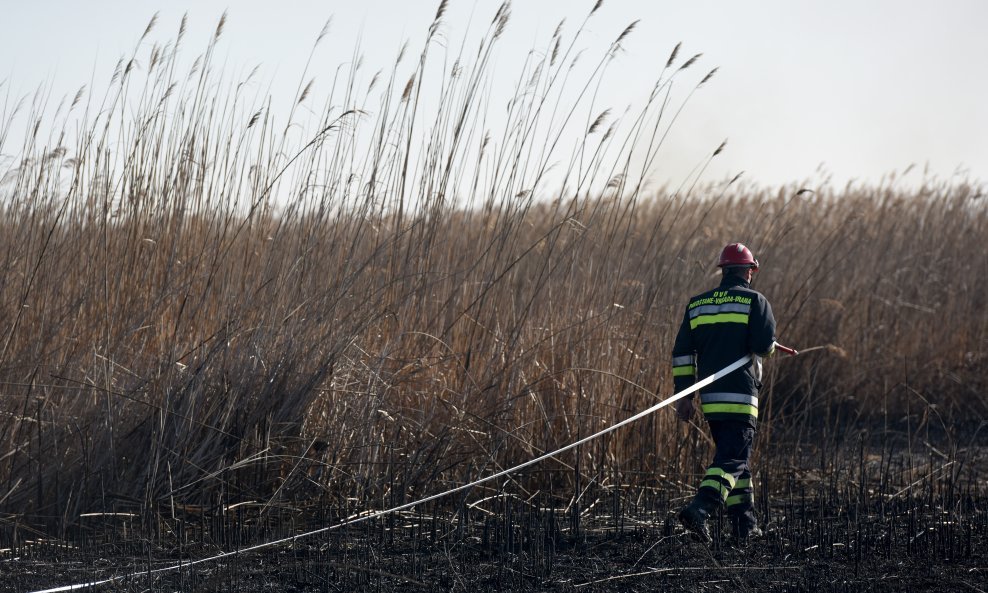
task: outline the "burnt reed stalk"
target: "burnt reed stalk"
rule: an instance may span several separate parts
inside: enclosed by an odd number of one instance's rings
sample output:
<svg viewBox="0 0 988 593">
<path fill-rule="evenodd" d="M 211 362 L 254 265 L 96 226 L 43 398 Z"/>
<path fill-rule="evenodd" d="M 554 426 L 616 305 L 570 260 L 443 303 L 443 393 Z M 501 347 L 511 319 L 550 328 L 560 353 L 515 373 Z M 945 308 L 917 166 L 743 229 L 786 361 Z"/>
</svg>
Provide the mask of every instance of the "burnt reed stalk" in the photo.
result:
<svg viewBox="0 0 988 593">
<path fill-rule="evenodd" d="M 898 422 L 907 406 L 912 430 L 947 434 L 985 418 L 986 284 L 988 216 L 975 184 L 932 181 L 915 190 L 876 187 L 821 188 L 813 194 L 696 181 L 723 146 L 704 156 L 679 192 L 646 191 L 647 174 L 680 107 L 670 81 L 693 74 L 697 55 L 677 66 L 678 45 L 645 103 L 624 120 L 593 104 L 615 48 L 580 83 L 569 79 L 584 28 L 568 37 L 560 30 L 522 65 L 503 130 L 486 130 L 492 62 L 511 10 L 504 6 L 478 41 L 460 50 L 436 43 L 434 24 L 417 56 L 404 48 L 389 71 L 368 77 L 358 51 L 334 79 L 302 83 L 285 121 L 269 101 L 253 101 L 213 63 L 222 23 L 188 72 L 179 72 L 186 23 L 173 43 L 151 43 L 152 23 L 132 57 L 122 61 L 102 96 L 88 89 L 52 113 L 44 102 L 2 105 L 0 148 L 20 155 L 2 169 L 0 228 L 0 381 L 0 512 L 21 522 L 64 531 L 87 512 L 127 511 L 150 517 L 210 517 L 243 503 L 259 515 L 350 497 L 371 507 L 408 500 L 512 465 L 605 427 L 671 393 L 668 358 L 681 304 L 713 281 L 712 255 L 728 240 L 748 240 L 765 264 L 757 284 L 777 306 L 781 339 L 796 346 L 828 346 L 811 355 L 769 364 L 761 439 L 802 443 L 869 422 Z M 579 491 L 606 475 L 609 486 L 687 485 L 708 445 L 664 413 L 506 482 L 502 488 L 524 497 L 550 487 L 560 508 L 587 509 Z M 19 109 L 48 124 L 15 139 L 14 116 Z M 544 186 L 558 162 L 564 178 L 554 190 Z M 568 144 L 568 130 L 586 130 L 575 147 Z M 324 108 L 312 107 L 328 84 Z"/>
</svg>

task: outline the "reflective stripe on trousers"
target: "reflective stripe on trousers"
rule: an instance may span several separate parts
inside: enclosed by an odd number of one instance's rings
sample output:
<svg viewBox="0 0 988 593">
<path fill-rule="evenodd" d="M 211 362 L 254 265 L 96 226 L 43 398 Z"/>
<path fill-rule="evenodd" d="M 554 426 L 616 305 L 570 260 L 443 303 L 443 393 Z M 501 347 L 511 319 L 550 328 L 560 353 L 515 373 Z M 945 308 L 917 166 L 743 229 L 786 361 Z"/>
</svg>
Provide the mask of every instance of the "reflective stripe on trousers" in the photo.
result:
<svg viewBox="0 0 988 593">
<path fill-rule="evenodd" d="M 702 412 L 706 415 L 715 414 L 735 414 L 758 418 L 758 397 L 749 394 L 737 393 L 714 392 L 700 394 Z"/>
</svg>

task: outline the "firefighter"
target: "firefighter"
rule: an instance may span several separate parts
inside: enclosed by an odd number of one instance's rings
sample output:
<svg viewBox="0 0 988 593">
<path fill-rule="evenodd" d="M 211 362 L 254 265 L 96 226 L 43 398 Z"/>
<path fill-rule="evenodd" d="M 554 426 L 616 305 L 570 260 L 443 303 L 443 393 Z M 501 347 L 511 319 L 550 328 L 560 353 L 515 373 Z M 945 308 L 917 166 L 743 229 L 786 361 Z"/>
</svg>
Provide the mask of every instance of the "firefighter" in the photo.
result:
<svg viewBox="0 0 988 593">
<path fill-rule="evenodd" d="M 718 266 L 722 269 L 722 279 L 718 288 L 690 298 L 672 352 L 673 377 L 677 392 L 687 388 L 701 378 L 709 376 L 746 355 L 752 355 L 752 362 L 699 390 L 701 409 L 708 423 L 716 448 L 715 455 L 693 499 L 679 514 L 680 522 L 699 539 L 708 543 L 711 539 L 707 519 L 724 504 L 731 524 L 733 537 L 740 543 L 761 535 L 754 512 L 753 489 L 749 464 L 758 415 L 758 391 L 761 386 L 761 357 L 771 356 L 775 349 L 775 321 L 770 305 L 764 296 L 749 286 L 760 265 L 749 248 L 740 243 L 733 243 L 723 248 Z M 676 414 L 681 421 L 690 421 L 694 412 L 694 394 L 677 401 Z"/>
</svg>

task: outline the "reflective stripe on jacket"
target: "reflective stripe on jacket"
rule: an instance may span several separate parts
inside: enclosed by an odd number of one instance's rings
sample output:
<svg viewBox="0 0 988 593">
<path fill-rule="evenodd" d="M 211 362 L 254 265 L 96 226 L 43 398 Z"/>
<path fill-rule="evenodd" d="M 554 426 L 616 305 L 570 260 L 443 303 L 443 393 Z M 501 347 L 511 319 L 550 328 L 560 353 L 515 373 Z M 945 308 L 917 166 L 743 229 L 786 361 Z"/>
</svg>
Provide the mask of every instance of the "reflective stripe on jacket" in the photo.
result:
<svg viewBox="0 0 988 593">
<path fill-rule="evenodd" d="M 774 352 L 776 323 L 769 303 L 762 294 L 751 289 L 742 277 L 726 276 L 718 288 L 693 297 L 689 300 L 672 352 L 673 377 L 676 392 L 689 387 L 699 378 L 711 375 L 745 355 L 753 354 L 752 362 L 700 390 L 701 409 L 709 420 L 739 420 L 755 427 L 758 413 L 758 390 L 760 386 L 760 356 L 767 356 Z"/>
</svg>

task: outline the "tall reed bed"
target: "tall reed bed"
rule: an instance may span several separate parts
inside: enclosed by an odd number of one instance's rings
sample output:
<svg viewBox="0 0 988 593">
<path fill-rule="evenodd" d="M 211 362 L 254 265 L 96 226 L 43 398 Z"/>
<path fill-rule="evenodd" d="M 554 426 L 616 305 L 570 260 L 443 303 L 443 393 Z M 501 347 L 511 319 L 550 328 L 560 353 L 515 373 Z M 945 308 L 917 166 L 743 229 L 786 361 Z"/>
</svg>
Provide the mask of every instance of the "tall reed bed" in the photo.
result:
<svg viewBox="0 0 988 593">
<path fill-rule="evenodd" d="M 981 430 L 988 408 L 984 396 L 988 325 L 984 316 L 988 217 L 977 184 L 930 182 L 915 190 L 876 187 L 766 190 L 696 181 L 724 146 L 713 149 L 679 190 L 647 190 L 648 173 L 678 109 L 709 77 L 675 47 L 645 102 L 618 118 L 594 103 L 594 91 L 633 25 L 623 31 L 583 82 L 569 79 L 583 28 L 567 36 L 561 27 L 520 69 L 502 130 L 488 130 L 491 59 L 511 12 L 504 4 L 476 45 L 455 53 L 434 43 L 445 1 L 419 53 L 404 48 L 392 68 L 365 81 L 358 59 L 334 80 L 324 106 L 316 109 L 310 85 L 301 86 L 286 120 L 247 99 L 211 62 L 226 19 L 188 73 L 177 72 L 185 21 L 173 43 L 149 44 L 153 20 L 132 60 L 122 60 L 103 99 L 82 91 L 50 113 L 46 104 L 3 104 L 0 149 L 18 153 L 2 173 L 0 335 L 0 520 L 64 528 L 84 513 L 123 505 L 146 516 L 252 501 L 261 511 L 321 496 L 399 502 L 506 467 L 596 431 L 670 394 L 669 352 L 686 297 L 716 283 L 714 257 L 724 243 L 740 239 L 752 246 L 764 264 L 756 284 L 774 304 L 782 342 L 816 348 L 799 359 L 770 362 L 762 439 L 825 443 L 878 422 L 898 430 L 939 430 L 962 451 L 960 427 Z M 697 433 L 661 413 L 506 482 L 521 493 L 682 480 L 696 466 Z M 293 123 L 300 105 L 316 111 L 319 120 L 300 138 Z M 12 122 L 18 109 L 42 123 L 15 140 Z"/>
</svg>

